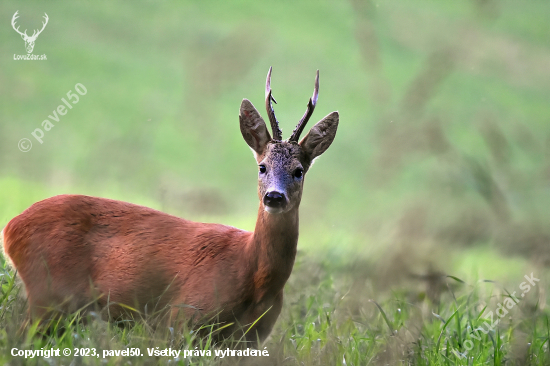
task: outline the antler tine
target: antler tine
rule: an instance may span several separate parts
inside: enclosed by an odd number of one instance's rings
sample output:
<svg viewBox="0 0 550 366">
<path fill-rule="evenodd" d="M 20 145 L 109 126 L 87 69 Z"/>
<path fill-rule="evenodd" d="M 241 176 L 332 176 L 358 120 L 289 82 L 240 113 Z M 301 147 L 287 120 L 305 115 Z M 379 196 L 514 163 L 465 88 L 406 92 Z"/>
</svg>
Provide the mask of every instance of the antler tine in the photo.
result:
<svg viewBox="0 0 550 366">
<path fill-rule="evenodd" d="M 18 14 L 18 9 L 14 14 L 12 18 L 12 26 L 15 26 L 16 19 L 19 17 Z"/>
<path fill-rule="evenodd" d="M 271 76 L 272 68 L 271 66 L 267 74 L 265 95 L 266 101 L 266 108 L 269 118 L 273 134 L 273 140 L 282 140 L 282 134 L 272 106 L 271 101 L 277 103 L 272 94 L 270 83 L 271 83 Z"/>
<path fill-rule="evenodd" d="M 18 25 L 16 29 L 16 19 L 19 18 L 18 13 L 18 11 L 17 10 L 12 18 L 12 22 L 11 23 L 14 30 L 21 35 L 25 34 L 26 36 L 26 29 L 24 33 L 23 34 L 20 30 L 19 32 L 19 27 Z"/>
<path fill-rule="evenodd" d="M 43 26 L 41 30 L 37 31 L 36 29 L 33 34 L 34 37 L 36 32 L 36 37 L 43 31 L 48 22 L 49 18 L 47 15 L 47 13 L 44 14 L 46 15 L 42 18 L 45 18 L 45 22 L 42 22 Z"/>
<path fill-rule="evenodd" d="M 317 70 L 313 95 L 308 102 L 307 109 L 301 120 L 299 122 L 288 141 L 293 141 L 297 142 L 304 128 L 312 114 L 314 110 L 317 103 L 318 98 L 319 84 L 319 70 Z"/>
</svg>

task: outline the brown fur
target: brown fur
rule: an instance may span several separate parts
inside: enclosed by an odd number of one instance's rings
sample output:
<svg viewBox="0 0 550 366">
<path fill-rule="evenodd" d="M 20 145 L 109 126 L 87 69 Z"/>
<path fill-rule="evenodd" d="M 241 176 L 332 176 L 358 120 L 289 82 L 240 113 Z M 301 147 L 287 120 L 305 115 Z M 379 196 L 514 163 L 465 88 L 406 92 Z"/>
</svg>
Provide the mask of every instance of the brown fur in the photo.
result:
<svg viewBox="0 0 550 366">
<path fill-rule="evenodd" d="M 291 271 L 295 256 L 297 239 L 297 223 L 291 229 L 294 213 L 282 217 L 270 231 L 258 230 L 257 235 L 228 226 L 190 222 L 149 208 L 123 202 L 93 197 L 73 195 L 62 195 L 40 201 L 9 222 L 4 231 L 5 252 L 17 269 L 25 284 L 33 316 L 44 317 L 52 307 L 60 311 L 73 311 L 94 303 L 96 294 L 104 295 L 96 301 L 102 308 L 109 302 L 138 306 L 141 311 L 147 303 L 150 310 L 154 307 L 161 308 L 168 304 L 191 305 L 203 315 L 209 315 L 220 308 L 220 321 L 231 322 L 236 320 L 243 325 L 252 323 L 272 305 L 271 317 L 276 318 L 282 304 L 282 289 Z M 268 246 L 276 238 L 288 243 L 288 248 L 275 252 Z M 114 318 L 124 315 L 123 308 L 114 306 L 109 311 Z M 272 325 L 258 325 L 262 340 L 269 332 Z M 268 214 L 262 212 L 258 220 L 261 226 Z M 195 310 L 188 308 L 188 316 L 194 315 Z"/>
<path fill-rule="evenodd" d="M 318 123 L 300 143 L 271 141 L 263 120 L 250 102 L 244 99 L 241 109 L 241 130 L 246 141 L 255 153 L 257 162 L 267 166 L 268 172 L 259 177 L 260 206 L 254 233 L 222 225 L 192 222 L 145 207 L 108 199 L 77 195 L 61 195 L 38 202 L 10 221 L 3 231 L 5 256 L 13 263 L 26 287 L 31 316 L 40 318 L 94 306 L 109 310 L 111 318 L 125 317 L 125 309 L 120 303 L 142 311 L 170 308 L 172 320 L 182 313 L 186 319 L 196 319 L 217 314 L 217 321 L 225 324 L 235 322 L 236 326 L 225 328 L 222 337 L 230 335 L 242 325 L 251 324 L 265 313 L 246 337 L 250 341 L 263 340 L 268 336 L 281 310 L 284 286 L 291 273 L 295 258 L 298 238 L 298 211 L 304 179 L 295 179 L 293 174 L 297 166 L 302 166 L 306 172 L 313 159 L 327 149 L 336 134 L 338 114 L 334 112 Z M 290 202 L 283 211 L 275 214 L 267 212 L 262 201 L 266 191 L 274 183 L 284 191 Z"/>
</svg>

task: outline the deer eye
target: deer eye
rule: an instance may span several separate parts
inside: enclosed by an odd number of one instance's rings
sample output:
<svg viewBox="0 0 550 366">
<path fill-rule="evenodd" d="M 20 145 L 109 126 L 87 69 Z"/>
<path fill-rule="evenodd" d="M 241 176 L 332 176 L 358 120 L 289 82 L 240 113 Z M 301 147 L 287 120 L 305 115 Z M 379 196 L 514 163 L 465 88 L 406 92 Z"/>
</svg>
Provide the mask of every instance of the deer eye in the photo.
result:
<svg viewBox="0 0 550 366">
<path fill-rule="evenodd" d="M 299 168 L 297 168 L 294 172 L 294 177 L 299 179 L 302 178 L 303 174 L 303 169 Z"/>
<path fill-rule="evenodd" d="M 265 165 L 259 165 L 259 171 L 261 174 L 266 173 L 266 169 Z"/>
</svg>

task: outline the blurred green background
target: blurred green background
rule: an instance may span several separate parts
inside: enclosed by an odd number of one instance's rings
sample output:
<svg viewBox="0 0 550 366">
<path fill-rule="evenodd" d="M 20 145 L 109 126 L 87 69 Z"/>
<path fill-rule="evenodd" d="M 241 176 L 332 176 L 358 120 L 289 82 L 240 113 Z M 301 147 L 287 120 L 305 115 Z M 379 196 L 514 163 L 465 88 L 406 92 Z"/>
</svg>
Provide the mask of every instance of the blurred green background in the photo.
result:
<svg viewBox="0 0 550 366">
<path fill-rule="evenodd" d="M 242 98 L 249 98 L 264 116 L 264 88 L 267 69 L 273 65 L 272 83 L 278 116 L 286 139 L 303 113 L 313 88 L 315 70 L 320 69 L 320 98 L 310 125 L 336 109 L 341 115 L 336 141 L 308 173 L 301 208 L 301 235 L 298 249 L 310 257 L 341 262 L 346 269 L 360 262 L 382 288 L 412 276 L 443 272 L 466 278 L 489 276 L 517 284 L 533 267 L 550 264 L 550 43 L 550 3 L 543 1 L 352 1 L 342 1 L 76 2 L 1 1 L 0 6 L 0 227 L 35 201 L 63 192 L 96 195 L 147 205 L 191 220 L 218 222 L 253 230 L 258 202 L 256 191 L 257 166 L 239 131 L 238 111 Z M 78 82 L 89 91 L 38 143 L 31 135 Z M 50 20 L 37 40 L 33 54 L 47 54 L 47 61 L 14 61 L 12 54 L 26 54 L 22 39 L 9 24 L 18 9 L 20 30 L 39 28 L 46 12 Z M 32 151 L 23 153 L 16 146 L 23 137 L 33 141 Z"/>
</svg>

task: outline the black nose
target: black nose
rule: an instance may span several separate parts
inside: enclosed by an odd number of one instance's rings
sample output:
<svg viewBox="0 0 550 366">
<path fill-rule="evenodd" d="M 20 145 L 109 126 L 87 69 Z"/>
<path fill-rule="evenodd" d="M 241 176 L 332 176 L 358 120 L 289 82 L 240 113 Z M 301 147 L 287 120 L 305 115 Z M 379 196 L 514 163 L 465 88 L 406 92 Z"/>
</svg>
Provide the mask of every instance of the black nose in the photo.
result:
<svg viewBox="0 0 550 366">
<path fill-rule="evenodd" d="M 270 191 L 265 195 L 264 200 L 264 204 L 269 207 L 274 208 L 284 208 L 286 205 L 286 200 L 285 195 L 279 192 L 274 191 Z"/>
</svg>

